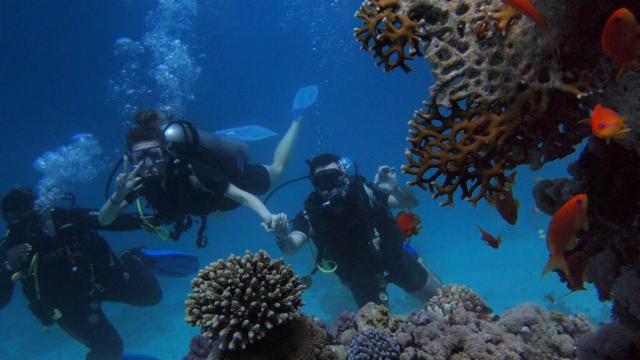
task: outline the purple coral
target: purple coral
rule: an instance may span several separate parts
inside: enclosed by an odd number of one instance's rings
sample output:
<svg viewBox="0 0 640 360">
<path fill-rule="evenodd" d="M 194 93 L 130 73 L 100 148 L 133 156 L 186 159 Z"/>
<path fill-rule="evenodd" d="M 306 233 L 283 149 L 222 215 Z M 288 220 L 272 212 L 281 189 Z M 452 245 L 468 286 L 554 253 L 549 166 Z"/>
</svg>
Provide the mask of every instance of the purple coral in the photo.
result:
<svg viewBox="0 0 640 360">
<path fill-rule="evenodd" d="M 401 351 L 400 347 L 391 333 L 384 330 L 372 328 L 365 331 L 357 335 L 353 340 L 349 349 L 348 356 L 349 360 L 391 360 L 398 359 Z"/>
<path fill-rule="evenodd" d="M 205 336 L 197 335 L 192 337 L 189 347 L 189 352 L 182 360 L 206 360 L 208 356 L 213 349 L 213 342 Z"/>
<path fill-rule="evenodd" d="M 346 331 L 351 330 L 355 330 L 356 325 L 355 320 L 355 313 L 348 311 L 344 311 L 337 314 L 335 323 L 333 325 L 329 330 L 328 333 L 332 341 L 336 341 L 340 339 L 341 335 Z"/>
</svg>

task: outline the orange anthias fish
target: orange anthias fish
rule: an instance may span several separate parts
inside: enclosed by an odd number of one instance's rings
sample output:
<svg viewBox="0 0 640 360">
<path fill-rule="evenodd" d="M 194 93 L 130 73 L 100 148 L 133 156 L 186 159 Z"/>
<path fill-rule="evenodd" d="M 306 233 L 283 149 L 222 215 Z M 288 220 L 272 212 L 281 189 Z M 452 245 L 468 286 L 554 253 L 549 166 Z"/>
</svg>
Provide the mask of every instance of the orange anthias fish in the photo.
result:
<svg viewBox="0 0 640 360">
<path fill-rule="evenodd" d="M 569 274 L 567 274 L 567 277 L 571 291 L 585 290 L 584 281 L 586 280 L 585 271 L 587 263 L 587 258 L 586 254 L 582 251 L 577 251 L 569 256 L 566 261 L 569 270 Z"/>
<path fill-rule="evenodd" d="M 557 210 L 550 223 L 547 232 L 547 247 L 550 253 L 550 258 L 543 270 L 542 276 L 552 270 L 561 270 L 567 277 L 572 276 L 563 252 L 574 248 L 577 242 L 577 233 L 581 230 L 588 230 L 588 220 L 587 216 L 588 200 L 586 194 L 577 194 L 570 199 Z"/>
<path fill-rule="evenodd" d="M 611 138 L 623 138 L 625 135 L 632 130 L 626 126 L 622 117 L 613 110 L 599 104 L 593 109 L 590 120 L 589 118 L 582 121 L 591 123 L 591 126 L 593 135 L 602 139 L 606 139 L 608 145 Z"/>
<path fill-rule="evenodd" d="M 512 192 L 512 188 L 508 185 L 506 193 L 500 193 L 496 196 L 495 203 L 496 208 L 505 221 L 512 225 L 516 224 L 518 217 L 519 201 L 515 199 Z"/>
<path fill-rule="evenodd" d="M 396 216 L 396 221 L 400 228 L 402 235 L 407 238 L 414 235 L 418 235 L 421 229 L 421 220 L 419 216 L 414 213 L 410 211 L 400 211 Z"/>
<path fill-rule="evenodd" d="M 640 50 L 640 27 L 634 15 L 627 8 L 620 8 L 613 13 L 609 18 L 601 34 L 601 47 L 606 56 L 619 66 L 616 78 L 617 82 L 623 76 L 626 71 L 635 66 L 640 66 L 638 59 L 638 53 Z"/>
<path fill-rule="evenodd" d="M 503 5 L 497 16 L 498 20 L 497 26 L 499 30 L 504 31 L 513 17 L 519 13 L 531 19 L 543 29 L 547 35 L 553 47 L 554 56 L 558 54 L 559 50 L 555 40 L 553 37 L 550 26 L 544 17 L 536 7 L 532 4 L 530 0 L 503 0 Z"/>
<path fill-rule="evenodd" d="M 495 249 L 497 249 L 500 245 L 502 241 L 503 240 L 502 235 L 498 235 L 498 237 L 497 238 L 492 235 L 486 231 L 478 225 L 477 226 L 480 231 L 482 235 L 482 240 L 484 241 L 490 246 Z"/>
</svg>

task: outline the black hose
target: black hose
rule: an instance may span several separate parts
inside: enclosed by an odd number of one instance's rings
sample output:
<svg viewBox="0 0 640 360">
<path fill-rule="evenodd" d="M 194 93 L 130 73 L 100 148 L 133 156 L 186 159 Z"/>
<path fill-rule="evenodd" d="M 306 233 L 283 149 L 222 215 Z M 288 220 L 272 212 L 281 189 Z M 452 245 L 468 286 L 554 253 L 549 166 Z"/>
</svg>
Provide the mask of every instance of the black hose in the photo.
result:
<svg viewBox="0 0 640 360">
<path fill-rule="evenodd" d="M 292 183 L 306 179 L 308 179 L 311 177 L 308 175 L 304 176 L 303 176 L 292 179 L 281 184 L 277 186 L 268 193 L 263 201 L 266 207 L 266 205 L 269 200 L 274 194 L 276 192 L 282 188 Z"/>
</svg>

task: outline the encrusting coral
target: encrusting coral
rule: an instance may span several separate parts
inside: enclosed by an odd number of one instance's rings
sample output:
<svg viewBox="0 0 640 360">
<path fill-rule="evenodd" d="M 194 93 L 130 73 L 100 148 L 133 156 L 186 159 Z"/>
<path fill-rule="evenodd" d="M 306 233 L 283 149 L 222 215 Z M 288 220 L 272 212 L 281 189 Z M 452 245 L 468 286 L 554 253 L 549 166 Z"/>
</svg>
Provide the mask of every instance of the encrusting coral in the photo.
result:
<svg viewBox="0 0 640 360">
<path fill-rule="evenodd" d="M 435 81 L 430 88 L 430 99 L 410 122 L 410 147 L 407 151 L 408 164 L 402 170 L 416 177 L 411 183 L 429 189 L 435 197 L 446 196 L 442 205 L 452 205 L 454 193 L 459 192 L 462 199 L 476 203 L 484 198 L 491 203 L 515 180 L 515 167 L 526 164 L 536 170 L 545 163 L 568 155 L 589 132 L 589 128 L 579 122 L 595 104 L 602 103 L 618 110 L 633 131 L 623 139 L 615 139 L 629 148 L 639 147 L 640 117 L 640 102 L 634 101 L 640 94 L 640 74 L 630 71 L 620 83 L 615 82 L 615 69 L 600 49 L 600 33 L 609 15 L 618 7 L 624 6 L 640 14 L 640 5 L 630 0 L 614 2 L 605 0 L 583 1 L 534 1 L 550 26 L 549 30 L 514 11 L 506 11 L 501 0 L 409 0 L 383 1 L 366 0 L 356 16 L 364 20 L 364 26 L 356 30 L 356 38 L 362 42 L 364 50 L 388 49 L 388 35 L 399 29 L 411 29 L 411 44 L 404 47 L 403 61 L 420 54 L 432 65 Z M 378 18 L 403 17 L 413 23 L 394 27 L 372 25 Z M 383 57 L 377 56 L 388 71 L 395 67 Z"/>
<path fill-rule="evenodd" d="M 268 331 L 290 319 L 302 305 L 301 297 L 303 286 L 290 266 L 285 266 L 282 259 L 274 260 L 262 250 L 254 254 L 247 251 L 243 257 L 231 255 L 226 260 L 219 260 L 202 269 L 192 281 L 192 292 L 186 300 L 186 322 L 193 326 L 200 326 L 202 335 L 214 340 L 219 340 L 219 348 L 226 350 L 244 349 L 250 344 L 264 337 Z"/>
</svg>

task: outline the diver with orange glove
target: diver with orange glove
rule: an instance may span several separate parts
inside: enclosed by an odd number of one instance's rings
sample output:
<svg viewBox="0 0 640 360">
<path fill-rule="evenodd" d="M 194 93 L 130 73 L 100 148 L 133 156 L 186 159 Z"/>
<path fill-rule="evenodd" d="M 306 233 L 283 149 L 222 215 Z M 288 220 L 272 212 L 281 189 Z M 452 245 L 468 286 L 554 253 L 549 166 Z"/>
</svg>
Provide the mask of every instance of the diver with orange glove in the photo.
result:
<svg viewBox="0 0 640 360">
<path fill-rule="evenodd" d="M 406 235 L 416 233 L 402 228 L 409 213 L 403 214 L 403 221 L 399 224 L 391 213 L 390 208 L 408 209 L 418 205 L 417 196 L 410 189 L 398 187 L 395 170 L 387 166 L 380 166 L 373 184 L 366 182 L 365 178 L 357 174 L 349 176 L 347 162 L 336 154 L 321 154 L 308 161 L 310 178 L 315 190 L 305 200 L 303 209 L 292 221 L 291 230 L 286 218 L 278 217 L 274 229 L 278 246 L 286 255 L 292 255 L 311 239 L 317 248 L 316 265 L 312 272 L 335 273 L 343 283 L 350 288 L 359 307 L 369 302 L 388 304 L 387 284 L 392 282 L 420 301 L 425 301 L 435 295 L 442 284 L 439 278 L 424 265 L 411 247 L 407 246 Z M 415 220 L 411 226 L 418 226 L 419 220 Z M 308 287 L 311 278 L 306 276 Z"/>
</svg>

